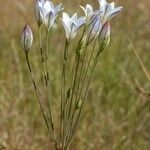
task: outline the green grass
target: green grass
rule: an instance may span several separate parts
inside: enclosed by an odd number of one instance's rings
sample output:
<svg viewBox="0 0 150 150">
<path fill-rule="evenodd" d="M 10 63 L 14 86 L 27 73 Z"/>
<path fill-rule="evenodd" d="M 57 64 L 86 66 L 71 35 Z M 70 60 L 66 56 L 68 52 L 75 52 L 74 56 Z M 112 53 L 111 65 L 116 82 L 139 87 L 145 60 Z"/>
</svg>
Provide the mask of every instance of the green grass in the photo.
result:
<svg viewBox="0 0 150 150">
<path fill-rule="evenodd" d="M 149 25 L 149 11 L 150 3 L 143 0 L 138 3 L 134 0 L 133 2 L 128 1 L 126 2 L 121 1 L 120 4 L 124 6 L 124 11 L 111 22 L 112 28 L 111 44 L 103 53 L 95 71 L 91 84 L 87 98 L 87 102 L 79 130 L 71 147 L 72 150 L 114 150 L 124 150 L 128 149 L 135 150 L 150 150 L 150 108 L 149 97 L 141 97 L 139 92 L 132 86 L 128 84 L 127 77 L 134 83 L 137 79 L 144 89 L 148 92 L 150 91 L 150 81 L 146 78 L 130 44 L 126 37 L 127 35 L 135 46 L 145 66 L 150 73 L 150 66 L 149 60 L 150 56 L 150 51 L 149 36 L 150 32 Z M 0 150 L 4 147 L 8 150 L 44 150 L 50 148 L 47 131 L 36 99 L 27 68 L 23 51 L 20 45 L 20 35 L 22 28 L 25 24 L 24 19 L 30 24 L 36 33 L 36 26 L 33 22 L 33 15 L 32 11 L 33 5 L 29 1 L 20 3 L 16 0 L 12 5 L 12 11 L 7 9 L 6 14 L 1 17 L 0 22 L 2 21 L 4 28 L 0 27 Z M 50 71 L 52 74 L 52 84 L 53 82 L 52 90 L 54 110 L 58 108 L 58 102 L 60 90 L 61 60 L 57 60 L 63 56 L 62 46 L 64 47 L 63 31 L 59 29 L 54 34 L 52 41 L 52 43 L 57 43 L 57 48 L 52 51 L 50 55 Z M 31 52 L 33 57 L 32 62 L 36 69 L 34 71 L 38 73 L 38 67 L 37 47 L 35 43 Z M 9 1 L 5 1 L 1 7 L 5 10 Z M 19 21 L 12 22 L 12 14 L 14 14 L 14 19 Z M 24 14 L 30 14 L 31 11 L 32 15 L 28 17 Z M 126 78 L 123 72 L 123 69 L 126 72 Z M 8 12 L 12 13 L 9 17 Z M 77 1 L 78 5 L 81 2 Z M 44 100 L 45 95 L 42 96 Z M 22 3 L 24 6 L 22 9 Z M 30 12 L 26 12 L 28 9 Z"/>
</svg>

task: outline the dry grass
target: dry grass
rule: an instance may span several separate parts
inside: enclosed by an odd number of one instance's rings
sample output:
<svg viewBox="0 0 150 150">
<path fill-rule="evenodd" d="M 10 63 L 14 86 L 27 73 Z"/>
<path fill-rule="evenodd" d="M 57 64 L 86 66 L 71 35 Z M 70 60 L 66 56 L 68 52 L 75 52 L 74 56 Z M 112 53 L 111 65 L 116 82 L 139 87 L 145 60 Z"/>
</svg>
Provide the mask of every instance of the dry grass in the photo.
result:
<svg viewBox="0 0 150 150">
<path fill-rule="evenodd" d="M 112 37 L 111 45 L 103 54 L 95 72 L 88 96 L 88 103 L 86 106 L 84 115 L 81 123 L 81 127 L 72 145 L 72 150 L 100 150 L 98 149 L 107 150 L 124 150 L 128 149 L 135 150 L 150 150 L 150 107 L 149 98 L 147 99 L 139 95 L 139 90 L 138 92 L 133 88 L 127 84 L 130 78 L 131 84 L 144 88 L 144 92 L 150 91 L 150 82 L 146 77 L 137 58 L 134 53 L 131 43 L 134 44 L 138 51 L 138 54 L 147 71 L 150 72 L 150 65 L 149 61 L 150 55 L 150 30 L 149 13 L 150 1 L 141 0 L 125 1 L 116 1 L 123 6 L 124 10 L 112 23 Z M 34 16 L 33 9 L 33 1 L 13 0 L 13 2 L 9 0 L 1 1 L 0 2 L 0 24 L 1 22 L 0 31 L 0 96 L 0 150 L 4 149 L 9 150 L 43 150 L 51 149 L 48 139 L 47 131 L 37 102 L 35 97 L 22 50 L 20 44 L 20 33 L 25 23 L 30 24 L 36 34 L 36 25 L 33 20 Z M 57 52 L 54 48 L 54 50 L 50 57 L 51 63 L 51 71 L 53 75 L 53 86 L 52 90 L 54 102 L 54 108 L 58 107 L 57 102 L 59 90 L 60 62 L 57 58 L 62 57 L 62 51 L 61 49 L 64 45 L 63 32 L 58 28 L 52 41 L 57 44 Z M 64 0 L 67 9 L 72 12 L 72 8 L 77 4 L 81 4 L 80 0 L 76 1 Z M 34 58 L 33 65 L 37 68 L 39 67 L 36 63 L 38 59 L 36 55 L 35 55 Z M 36 53 L 36 43 L 35 43 L 32 51 L 32 55 L 37 54 Z M 122 72 L 122 67 L 126 74 L 127 79 Z M 132 43 L 127 40 L 127 35 Z M 81 3 L 85 5 L 85 0 Z"/>
</svg>

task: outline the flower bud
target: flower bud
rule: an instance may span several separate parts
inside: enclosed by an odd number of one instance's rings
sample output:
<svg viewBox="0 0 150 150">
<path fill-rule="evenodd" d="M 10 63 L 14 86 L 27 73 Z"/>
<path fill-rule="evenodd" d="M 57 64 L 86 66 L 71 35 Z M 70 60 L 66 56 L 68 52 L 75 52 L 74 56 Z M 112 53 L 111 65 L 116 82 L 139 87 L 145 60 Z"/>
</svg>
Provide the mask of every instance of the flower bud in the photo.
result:
<svg viewBox="0 0 150 150">
<path fill-rule="evenodd" d="M 33 40 L 33 36 L 31 28 L 30 29 L 29 25 L 25 25 L 25 26 L 22 32 L 21 39 L 21 43 L 25 51 L 28 52 L 30 48 L 32 45 Z"/>
<path fill-rule="evenodd" d="M 110 41 L 110 24 L 108 20 L 102 27 L 101 31 L 99 35 L 99 45 L 103 47 L 103 48 L 107 47 Z"/>
</svg>

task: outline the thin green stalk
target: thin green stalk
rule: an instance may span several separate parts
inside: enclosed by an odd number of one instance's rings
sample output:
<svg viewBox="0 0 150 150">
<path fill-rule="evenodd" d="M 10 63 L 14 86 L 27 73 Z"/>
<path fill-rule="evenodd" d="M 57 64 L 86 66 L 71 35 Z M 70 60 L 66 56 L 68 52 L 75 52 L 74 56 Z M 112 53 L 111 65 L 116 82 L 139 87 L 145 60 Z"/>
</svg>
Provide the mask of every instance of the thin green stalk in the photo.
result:
<svg viewBox="0 0 150 150">
<path fill-rule="evenodd" d="M 78 97 L 78 95 L 80 88 L 80 86 L 82 82 L 81 78 L 82 80 L 82 76 L 84 72 L 85 59 L 86 57 L 87 45 L 83 48 L 83 50 L 84 48 L 83 53 L 84 51 L 83 58 L 80 71 L 79 79 L 77 83 L 77 91 L 75 99 L 77 103 L 78 99 L 79 101 Z"/>
<path fill-rule="evenodd" d="M 81 87 L 79 97 L 78 95 L 78 91 L 76 95 L 76 102 L 74 103 L 77 104 L 79 102 L 80 98 L 80 96 L 82 92 L 84 85 L 85 80 L 86 78 L 87 72 L 88 72 L 92 57 L 94 53 L 95 45 L 96 47 L 96 42 L 95 42 L 92 52 L 90 56 L 89 62 L 88 63 L 87 68 L 85 72 L 85 76 L 82 83 L 81 82 L 81 77 L 83 73 L 84 75 L 84 71 L 82 70 L 84 70 L 83 65 L 84 67 L 84 63 L 82 63 L 80 75 L 78 83 L 79 84 L 82 84 L 82 89 Z M 72 116 L 69 118 L 73 118 L 73 116 L 76 112 L 77 110 L 76 109 L 76 105 L 75 105 L 72 113 Z M 74 119 L 70 120 L 69 121 L 69 125 L 72 126 L 73 120 Z M 78 86 L 77 90 L 79 91 L 79 85 Z M 69 140 L 70 135 L 67 136 L 69 136 L 68 139 Z M 71 135 L 71 130 L 70 133 Z M 78 99 L 77 97 L 78 96 Z"/>
<path fill-rule="evenodd" d="M 81 44 L 84 36 L 85 30 L 86 32 L 85 28 L 85 26 L 81 37 L 77 45 L 76 52 L 76 60 L 74 62 L 73 68 L 71 74 L 73 78 L 72 79 L 71 82 L 73 84 L 71 88 L 71 95 L 68 99 L 68 97 L 66 97 L 66 100 L 64 108 L 65 113 L 64 118 L 65 116 L 64 121 L 65 119 L 64 126 L 64 133 L 65 131 L 63 138 L 63 146 L 64 148 L 65 144 L 66 141 L 65 141 L 67 137 L 67 133 L 66 129 L 68 129 L 69 132 L 69 126 L 67 125 L 70 125 L 66 122 L 69 122 L 71 114 L 71 110 L 73 106 L 72 107 L 73 103 L 73 96 L 75 92 L 76 83 L 79 66 L 80 60 L 80 54 L 79 50 L 81 49 Z M 75 73 L 74 78 L 73 75 L 74 74 L 72 74 L 74 70 L 75 68 Z M 76 68 L 75 66 L 75 62 L 77 61 Z M 67 108 L 66 112 L 65 109 L 65 108 Z"/>
<path fill-rule="evenodd" d="M 39 37 L 39 42 L 40 50 L 40 54 L 42 65 L 42 70 L 45 83 L 45 85 L 47 81 L 46 80 L 46 74 L 44 62 L 44 56 L 42 55 L 44 55 L 43 51 L 42 42 L 42 38 L 41 29 L 41 25 L 38 29 Z"/>
<path fill-rule="evenodd" d="M 90 77 L 88 81 L 88 85 L 86 89 L 84 97 L 82 103 L 80 110 L 79 108 L 79 112 L 77 118 L 77 119 L 74 124 L 74 126 L 70 135 L 70 139 L 72 139 L 74 134 L 76 131 L 78 127 L 78 125 L 80 121 L 83 108 L 84 104 L 85 104 L 85 100 L 87 92 L 89 88 L 90 83 L 92 76 L 93 73 L 92 72 L 93 70 L 94 72 L 95 67 L 97 63 L 97 61 L 95 61 L 92 71 L 91 70 L 91 74 Z"/>
<path fill-rule="evenodd" d="M 73 101 L 73 96 L 75 93 L 75 89 L 76 85 L 77 77 L 79 66 L 80 60 L 80 56 L 77 56 L 77 63 L 75 71 L 74 81 L 73 82 L 72 93 L 69 106 L 68 117 L 69 118 L 71 114 L 71 110 Z"/>
<path fill-rule="evenodd" d="M 82 86 L 80 90 L 80 93 L 77 99 L 80 100 L 82 93 L 82 92 L 84 88 L 85 81 L 87 77 L 87 76 L 90 66 L 94 53 L 96 45 L 96 40 L 95 40 L 94 44 L 90 57 L 86 68 L 84 72 L 82 73 L 84 73 L 83 76 L 84 78 L 83 79 Z"/>
<path fill-rule="evenodd" d="M 84 93 L 82 104 L 79 110 L 78 116 L 76 121 L 75 121 L 74 125 L 70 139 L 72 139 L 74 134 L 76 131 L 78 127 L 79 122 L 80 122 L 82 110 L 83 110 L 83 106 L 84 106 L 87 94 L 89 88 L 90 82 L 92 78 L 93 73 L 95 69 L 97 62 L 99 58 L 99 54 L 101 53 L 97 53 L 97 54 L 94 60 L 93 67 L 92 65 L 91 70 L 89 78 L 87 85 L 87 87 L 85 91 L 85 95 Z M 100 49 L 103 49 L 103 45 L 102 45 Z"/>
<path fill-rule="evenodd" d="M 46 65 L 45 63 L 46 67 L 46 87 L 47 93 L 48 103 L 49 113 L 51 128 L 52 136 L 54 141 L 56 141 L 55 138 L 54 131 L 54 127 L 52 115 L 51 103 L 51 99 L 50 96 L 51 98 L 50 91 L 50 84 L 49 75 L 48 62 L 49 56 L 48 58 L 49 46 L 49 32 L 47 32 L 46 35 L 46 49 L 45 53 L 46 59 L 45 61 Z"/>
<path fill-rule="evenodd" d="M 71 110 L 73 106 L 72 107 L 73 103 L 73 96 L 75 92 L 75 89 L 77 77 L 79 67 L 80 57 L 81 56 L 77 56 L 77 62 L 75 72 L 75 74 L 73 82 L 72 90 L 71 97 L 69 100 L 69 102 L 67 108 L 67 117 L 69 118 L 66 118 L 68 123 L 66 125 L 66 129 L 68 129 L 68 131 L 64 130 L 66 131 L 65 135 L 66 134 L 64 141 L 65 139 L 65 144 L 67 142 L 69 133 L 70 131 L 71 130 L 69 125 L 70 125 Z"/>
<path fill-rule="evenodd" d="M 73 101 L 73 97 L 75 93 L 75 90 L 77 82 L 77 77 L 79 69 L 80 62 L 81 58 L 81 51 L 83 50 L 82 46 L 82 42 L 84 41 L 82 41 L 84 36 L 85 30 L 85 26 L 83 31 L 82 36 L 79 41 L 76 49 L 76 57 L 75 61 L 77 61 L 77 63 L 75 69 L 75 73 L 74 78 L 72 78 L 71 85 L 72 83 L 73 82 L 72 89 L 72 91 L 70 101 L 68 113 L 68 119 L 69 119 L 71 111 Z M 74 69 L 74 66 L 73 67 Z M 77 86 L 78 88 L 78 85 Z"/>
<path fill-rule="evenodd" d="M 70 122 L 72 114 L 71 111 L 73 107 L 74 109 L 73 105 L 75 105 L 76 105 L 74 101 L 74 104 L 73 103 L 73 98 L 75 91 L 77 79 L 78 72 L 80 63 L 80 54 L 81 56 L 80 52 L 82 48 L 81 45 L 83 41 L 82 41 L 84 36 L 85 30 L 85 26 L 81 37 L 77 45 L 77 47 L 75 51 L 76 51 L 76 56 L 73 67 L 72 66 L 71 77 L 72 77 L 71 80 L 71 96 L 68 98 L 67 99 L 65 107 L 67 108 L 66 113 L 67 118 L 65 118 L 66 122 L 65 121 L 65 135 L 64 139 L 65 141 L 63 142 L 66 142 L 68 133 L 69 131 Z M 73 73 L 75 70 L 75 75 L 73 75 Z M 66 129 L 68 129 L 68 131 L 67 133 Z"/>
<path fill-rule="evenodd" d="M 94 71 L 98 60 L 99 54 L 100 53 L 97 53 L 96 58 L 94 60 L 93 66 L 91 72 L 88 82 L 87 89 L 86 87 L 84 98 L 83 96 L 81 107 L 79 108 L 79 112 L 77 118 L 76 116 L 76 121 L 75 122 L 72 130 L 69 136 L 70 141 L 70 143 L 72 139 L 75 132 L 76 132 L 78 125 L 80 121 L 81 115 L 83 108 L 84 102 L 85 104 L 85 100 L 87 93 L 87 92 L 89 88 L 90 83 L 92 76 L 92 75 Z M 88 63 L 84 79 L 85 82 L 86 76 L 87 75 L 90 65 L 94 52 L 94 50 L 96 45 L 96 41 L 95 41 L 93 49 L 91 54 L 90 59 Z M 82 85 L 82 90 L 83 90 L 84 85 Z M 81 95 L 82 91 L 81 92 L 79 98 Z M 100 50 L 102 48 L 101 46 Z"/>
<path fill-rule="evenodd" d="M 49 76 L 48 63 L 48 59 L 49 59 L 48 55 L 49 47 L 49 33 L 47 30 L 46 35 L 46 44 L 45 57 L 45 63 L 46 77 L 46 82 L 47 80 L 46 84 L 48 84 Z"/>
<path fill-rule="evenodd" d="M 73 128 L 72 130 L 73 126 L 71 125 L 73 124 L 74 116 L 76 112 L 76 105 L 80 99 L 80 98 L 81 97 L 79 96 L 75 103 L 75 105 L 73 109 L 72 113 L 68 120 L 68 126 L 67 124 L 68 130 L 68 132 L 66 138 L 66 145 L 68 143 L 69 144 L 71 140 L 72 132 Z M 83 90 L 84 84 L 87 74 L 87 73 L 89 69 L 90 65 L 94 52 L 96 44 L 96 39 L 94 45 L 94 46 L 92 51 L 90 57 L 87 67 L 86 71 L 85 72 L 85 77 L 83 81 L 81 90 Z M 81 69 L 80 75 L 79 76 L 79 80 L 80 80 L 81 80 L 81 76 L 83 69 L 84 64 L 82 64 Z M 88 47 L 86 47 L 84 51 L 86 51 L 86 48 Z M 81 95 L 82 92 L 80 92 L 80 95 Z M 76 97 L 78 95 L 78 91 L 77 94 Z M 77 81 L 79 82 L 81 82 L 79 81 Z M 78 88 L 76 89 L 78 90 Z M 85 53 L 84 54 L 85 56 Z"/>
<path fill-rule="evenodd" d="M 88 39 L 86 44 L 84 45 L 86 45 L 83 51 L 84 51 L 82 64 L 81 69 L 80 76 L 79 74 L 79 79 L 78 83 L 77 88 L 76 100 L 80 100 L 81 99 L 77 98 L 80 87 L 81 80 L 84 73 L 84 67 L 85 65 L 84 64 L 86 53 L 87 48 L 89 44 L 88 41 L 89 43 L 89 38 L 91 35 L 91 34 L 93 27 L 92 28 L 90 31 Z M 91 54 L 90 59 L 88 63 L 87 72 L 86 70 L 85 77 L 88 71 L 89 66 L 91 61 L 91 59 L 93 55 L 96 44 L 96 39 L 95 41 L 92 53 Z M 81 89 L 81 92 L 84 86 L 84 83 L 85 79 L 83 81 L 83 85 Z M 97 19 L 95 22 L 96 24 Z"/>
<path fill-rule="evenodd" d="M 78 95 L 81 82 L 81 77 L 83 72 L 84 62 L 85 57 L 86 53 L 86 51 L 87 47 L 82 48 L 84 49 L 83 51 L 83 53 L 84 51 L 83 58 L 80 71 L 79 74 L 79 78 L 77 82 L 76 80 L 77 84 L 77 88 L 75 89 L 77 89 L 75 99 L 74 105 L 72 106 L 73 108 L 72 107 L 72 112 L 70 112 L 70 116 L 68 120 L 68 127 L 70 127 L 70 130 L 71 130 L 73 121 L 74 120 L 74 116 L 76 111 L 76 107 L 78 100 L 77 99 Z M 69 136 L 69 135 L 71 131 L 69 133 L 68 134 L 68 138 Z M 69 141 L 69 138 L 68 139 Z"/>
<path fill-rule="evenodd" d="M 64 122 L 65 118 L 64 120 L 65 115 L 64 113 L 65 109 L 64 111 L 65 107 L 65 103 L 64 105 L 66 98 L 66 73 L 68 57 L 68 53 L 69 43 L 67 39 L 66 40 L 64 52 L 63 68 L 62 74 L 61 87 L 61 112 L 60 117 L 61 115 L 60 122 L 60 148 L 61 146 L 61 141 L 62 143 L 62 147 L 64 147 L 63 141 L 64 133 Z"/>
<path fill-rule="evenodd" d="M 35 83 L 34 75 L 33 75 L 30 63 L 28 56 L 28 52 L 25 52 L 25 56 L 28 67 L 30 74 L 31 79 L 33 84 L 36 96 L 37 99 L 40 106 L 41 111 L 45 122 L 48 130 L 49 132 L 50 130 L 46 116 L 44 112 L 44 110 L 40 101 L 39 94 L 39 93 L 36 82 Z M 51 133 L 50 135 L 51 139 L 52 139 Z"/>
</svg>

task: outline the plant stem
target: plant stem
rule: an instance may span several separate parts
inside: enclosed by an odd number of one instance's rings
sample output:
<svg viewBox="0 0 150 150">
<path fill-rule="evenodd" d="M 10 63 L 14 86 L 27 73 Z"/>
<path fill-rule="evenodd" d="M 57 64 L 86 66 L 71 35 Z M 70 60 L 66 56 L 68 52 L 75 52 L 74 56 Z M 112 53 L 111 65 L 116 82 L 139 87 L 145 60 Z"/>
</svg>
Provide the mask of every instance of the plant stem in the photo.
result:
<svg viewBox="0 0 150 150">
<path fill-rule="evenodd" d="M 46 60 L 45 61 L 46 65 L 45 63 L 46 67 L 46 87 L 48 102 L 49 113 L 51 128 L 51 133 L 54 141 L 56 142 L 55 136 L 54 133 L 54 127 L 52 115 L 51 103 L 51 99 L 50 96 L 51 98 L 50 91 L 50 82 L 49 75 L 48 62 L 49 56 L 48 58 L 49 46 L 49 32 L 47 32 L 46 35 L 46 49 L 45 54 Z"/>
<path fill-rule="evenodd" d="M 39 37 L 39 42 L 40 50 L 40 54 L 42 65 L 42 70 L 45 83 L 45 85 L 47 81 L 46 80 L 46 74 L 44 62 L 44 56 L 42 55 L 44 55 L 43 51 L 42 42 L 42 38 L 41 29 L 41 25 L 38 29 Z"/>
<path fill-rule="evenodd" d="M 37 99 L 40 106 L 41 111 L 45 122 L 48 130 L 49 132 L 50 130 L 47 119 L 42 106 L 41 101 L 40 103 L 39 93 L 36 82 L 35 83 L 34 75 L 33 75 L 30 63 L 28 56 L 28 52 L 25 52 L 25 56 L 28 67 L 30 74 L 31 79 L 33 84 L 36 96 Z M 52 139 L 51 133 L 50 135 L 51 139 Z"/>
<path fill-rule="evenodd" d="M 82 92 L 84 88 L 85 81 L 87 77 L 87 76 L 90 66 L 94 53 L 96 45 L 96 40 L 95 40 L 93 48 L 88 62 L 87 66 L 85 70 L 85 74 L 83 71 L 83 78 L 84 76 L 83 80 L 82 85 L 79 96 L 77 99 L 80 100 L 81 96 L 82 96 Z"/>
<path fill-rule="evenodd" d="M 65 118 L 65 112 L 64 114 L 65 108 L 65 103 L 64 105 L 66 98 L 66 73 L 67 69 L 66 71 L 67 68 L 68 54 L 69 43 L 67 39 L 66 39 L 64 52 L 63 67 L 62 73 L 61 86 L 61 111 L 60 118 L 61 116 L 60 121 L 60 148 L 62 143 L 62 149 L 64 146 L 64 134 L 65 130 L 64 132 L 65 129 L 64 128 L 65 120 L 64 116 Z"/>
<path fill-rule="evenodd" d="M 79 111 L 78 116 L 74 124 L 74 127 L 72 131 L 72 135 L 71 135 L 70 139 L 72 139 L 74 134 L 76 131 L 78 127 L 79 122 L 80 122 L 82 110 L 83 110 L 83 106 L 84 106 L 87 94 L 89 88 L 90 82 L 92 78 L 93 73 L 95 69 L 97 62 L 99 58 L 100 53 L 97 53 L 94 60 L 93 65 L 91 68 L 91 70 L 89 78 L 87 85 L 87 87 L 85 91 L 85 93 L 83 97 L 83 101 L 81 107 Z M 103 44 L 102 46 L 98 49 L 103 49 Z"/>
</svg>

